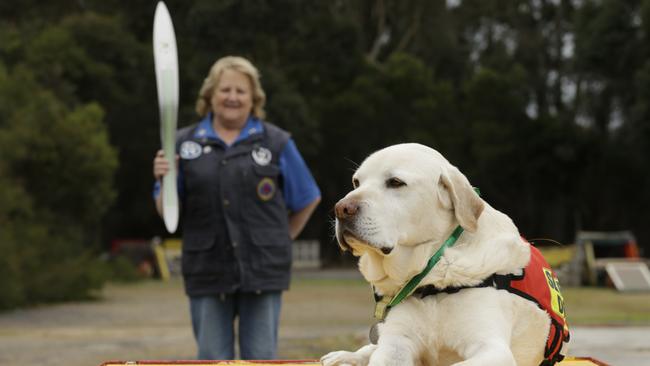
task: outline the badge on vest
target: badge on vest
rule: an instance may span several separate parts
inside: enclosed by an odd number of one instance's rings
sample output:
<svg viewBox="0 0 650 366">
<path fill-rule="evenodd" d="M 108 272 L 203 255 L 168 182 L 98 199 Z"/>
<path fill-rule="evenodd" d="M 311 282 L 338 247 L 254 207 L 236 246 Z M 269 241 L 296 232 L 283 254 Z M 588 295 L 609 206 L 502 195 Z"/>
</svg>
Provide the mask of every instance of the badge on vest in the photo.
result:
<svg viewBox="0 0 650 366">
<path fill-rule="evenodd" d="M 271 178 L 266 177 L 261 179 L 257 186 L 257 193 L 259 198 L 263 201 L 267 201 L 271 199 L 274 195 L 276 190 L 276 186 L 274 182 Z"/>
<path fill-rule="evenodd" d="M 269 164 L 271 162 L 272 158 L 272 154 L 270 150 L 266 148 L 262 147 L 258 147 L 258 148 L 253 150 L 251 154 L 253 159 L 255 163 L 261 166 L 265 166 Z"/>
<path fill-rule="evenodd" d="M 201 145 L 193 141 L 186 141 L 181 144 L 179 154 L 182 159 L 189 160 L 195 159 L 199 157 L 202 153 L 202 149 Z"/>
</svg>

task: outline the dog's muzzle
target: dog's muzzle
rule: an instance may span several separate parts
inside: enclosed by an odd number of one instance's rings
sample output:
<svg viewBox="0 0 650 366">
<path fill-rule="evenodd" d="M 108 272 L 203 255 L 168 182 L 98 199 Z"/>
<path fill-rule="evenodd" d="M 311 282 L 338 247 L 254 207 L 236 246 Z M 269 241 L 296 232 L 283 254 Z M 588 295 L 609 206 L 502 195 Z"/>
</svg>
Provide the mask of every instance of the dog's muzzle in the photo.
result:
<svg viewBox="0 0 650 366">
<path fill-rule="evenodd" d="M 354 223 L 357 213 L 359 212 L 360 206 L 358 202 L 354 200 L 345 198 L 336 203 L 334 210 L 336 218 L 336 227 L 337 239 L 340 246 L 344 250 L 352 251 L 350 244 L 346 241 L 345 236 L 348 235 L 355 236 L 351 233 L 354 231 Z"/>
<path fill-rule="evenodd" d="M 392 252 L 392 248 L 384 247 L 377 248 L 359 237 L 357 234 L 356 225 L 356 221 L 361 210 L 361 206 L 359 202 L 350 198 L 344 198 L 337 203 L 334 208 L 336 219 L 336 230 L 338 243 L 342 249 L 352 251 L 351 245 L 347 242 L 346 237 L 352 237 L 358 242 L 367 244 L 380 250 L 383 254 L 387 255 Z"/>
</svg>

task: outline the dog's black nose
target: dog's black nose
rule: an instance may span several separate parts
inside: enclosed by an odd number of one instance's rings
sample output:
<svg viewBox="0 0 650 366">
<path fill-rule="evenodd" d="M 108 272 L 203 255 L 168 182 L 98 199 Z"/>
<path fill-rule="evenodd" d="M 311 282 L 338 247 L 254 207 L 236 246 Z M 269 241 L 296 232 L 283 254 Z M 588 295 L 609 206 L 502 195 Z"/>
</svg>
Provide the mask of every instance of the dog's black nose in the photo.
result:
<svg viewBox="0 0 650 366">
<path fill-rule="evenodd" d="M 356 201 L 352 200 L 345 200 L 345 199 L 338 202 L 335 206 L 335 214 L 338 219 L 346 219 L 354 216 L 358 213 L 359 209 L 359 205 Z"/>
</svg>

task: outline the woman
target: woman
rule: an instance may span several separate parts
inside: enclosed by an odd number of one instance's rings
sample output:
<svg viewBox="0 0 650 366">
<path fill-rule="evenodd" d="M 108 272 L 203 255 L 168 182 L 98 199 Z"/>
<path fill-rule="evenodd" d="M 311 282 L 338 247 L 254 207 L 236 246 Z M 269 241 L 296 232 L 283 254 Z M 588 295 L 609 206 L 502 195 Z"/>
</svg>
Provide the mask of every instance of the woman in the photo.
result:
<svg viewBox="0 0 650 366">
<path fill-rule="evenodd" d="M 291 264 L 291 245 L 320 201 L 320 191 L 288 132 L 263 121 L 266 96 L 261 86 L 257 69 L 245 58 L 229 56 L 218 60 L 212 67 L 200 90 L 195 110 L 203 120 L 178 131 L 177 144 L 183 237 L 182 271 L 186 293 L 189 297 L 193 330 L 197 342 L 199 359 L 234 359 L 234 320 L 238 318 L 240 359 L 272 359 L 276 357 L 278 324 L 282 291 L 288 289 Z M 158 183 L 169 170 L 169 162 L 160 150 L 154 160 L 153 174 Z M 157 210 L 161 213 L 161 196 L 156 197 Z"/>
</svg>

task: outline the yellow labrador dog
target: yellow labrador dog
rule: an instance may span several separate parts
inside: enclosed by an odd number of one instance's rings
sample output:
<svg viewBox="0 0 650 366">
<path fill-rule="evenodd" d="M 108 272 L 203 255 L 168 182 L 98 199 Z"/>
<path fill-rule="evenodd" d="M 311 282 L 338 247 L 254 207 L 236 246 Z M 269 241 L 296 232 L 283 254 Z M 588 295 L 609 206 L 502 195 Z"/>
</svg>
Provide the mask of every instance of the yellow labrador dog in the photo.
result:
<svg viewBox="0 0 650 366">
<path fill-rule="evenodd" d="M 376 327 L 378 342 L 363 347 L 355 352 L 339 351 L 329 353 L 320 359 L 324 366 L 346 365 L 399 366 L 419 365 L 536 366 L 542 364 L 551 324 L 549 314 L 532 301 L 484 283 L 493 275 L 519 276 L 531 259 L 531 246 L 521 238 L 517 228 L 509 217 L 493 208 L 480 198 L 464 175 L 435 150 L 419 144 L 399 144 L 378 151 L 368 157 L 353 175 L 353 190 L 335 205 L 336 235 L 340 246 L 359 257 L 359 268 L 366 280 L 371 283 L 377 296 L 389 299 L 399 293 L 402 287 L 426 268 L 430 260 L 459 227 L 462 232 L 453 244 L 446 248 L 430 271 L 417 284 L 417 289 L 402 301 L 392 306 L 386 315 L 380 310 L 380 318 L 386 317 Z"/>
</svg>

